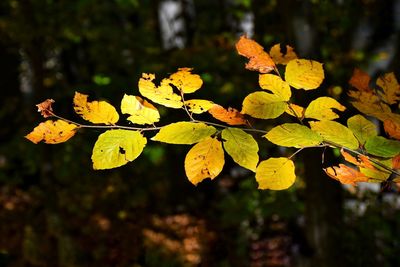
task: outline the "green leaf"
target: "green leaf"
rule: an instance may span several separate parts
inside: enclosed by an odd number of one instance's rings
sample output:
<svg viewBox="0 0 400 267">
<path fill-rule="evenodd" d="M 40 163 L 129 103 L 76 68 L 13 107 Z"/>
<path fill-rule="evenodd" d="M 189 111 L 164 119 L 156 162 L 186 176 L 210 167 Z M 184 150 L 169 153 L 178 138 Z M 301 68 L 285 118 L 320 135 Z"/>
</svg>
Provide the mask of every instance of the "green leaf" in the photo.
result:
<svg viewBox="0 0 400 267">
<path fill-rule="evenodd" d="M 242 112 L 251 116 L 255 118 L 264 119 L 270 119 L 279 117 L 286 109 L 287 105 L 279 96 L 259 91 L 261 92 L 255 92 L 250 94 L 244 99 L 243 103 Z"/>
<path fill-rule="evenodd" d="M 150 140 L 163 142 L 171 144 L 193 144 L 198 142 L 212 135 L 216 132 L 216 129 L 203 123 L 191 122 L 177 122 L 165 126 Z"/>
<path fill-rule="evenodd" d="M 308 106 L 305 111 L 305 117 L 308 118 L 313 118 L 319 120 L 331 120 L 335 119 L 339 117 L 332 109 L 336 109 L 340 111 L 344 111 L 346 108 L 337 101 L 334 99 L 330 97 L 319 97 L 311 102 Z"/>
<path fill-rule="evenodd" d="M 92 156 L 93 168 L 96 169 L 109 169 L 118 167 L 124 165 L 129 162 L 137 158 L 141 153 L 147 142 L 147 140 L 140 132 L 127 130 L 118 129 L 116 130 L 109 130 L 101 134 L 95 144 L 93 150 Z"/>
<path fill-rule="evenodd" d="M 298 148 L 308 146 L 314 146 L 318 145 L 323 141 L 322 137 L 318 133 L 314 132 L 306 126 L 295 123 L 286 123 L 275 127 L 268 132 L 264 137 L 268 139 L 271 142 L 279 146 L 294 147 Z"/>
<path fill-rule="evenodd" d="M 399 154 L 400 154 L 400 143 L 399 141 L 391 140 L 385 138 L 381 136 L 372 136 L 366 140 L 365 147 L 366 151 L 370 154 L 377 156 L 384 157 L 393 157 Z"/>
<path fill-rule="evenodd" d="M 259 159 L 258 152 L 259 148 L 257 143 L 251 135 L 238 128 L 227 128 L 222 131 L 222 137 L 225 150 L 233 159 L 236 163 L 243 167 L 255 172 Z"/>
<path fill-rule="evenodd" d="M 280 158 L 270 158 L 267 160 L 260 162 L 256 170 L 255 178 L 259 185 L 258 189 L 284 190 L 288 188 L 294 184 L 295 180 L 295 169 L 293 161 L 287 158 L 282 157 Z"/>
<path fill-rule="evenodd" d="M 364 116 L 360 115 L 355 115 L 347 120 L 347 123 L 348 127 L 353 133 L 361 144 L 364 145 L 367 139 L 374 136 L 377 136 L 378 134 L 375 124 L 365 118 Z"/>
<path fill-rule="evenodd" d="M 354 136 L 351 130 L 339 123 L 334 121 L 316 121 L 314 122 L 310 122 L 311 129 L 316 132 L 320 134 L 326 141 L 330 141 L 350 149 L 356 149 L 360 146 L 357 140 Z"/>
</svg>

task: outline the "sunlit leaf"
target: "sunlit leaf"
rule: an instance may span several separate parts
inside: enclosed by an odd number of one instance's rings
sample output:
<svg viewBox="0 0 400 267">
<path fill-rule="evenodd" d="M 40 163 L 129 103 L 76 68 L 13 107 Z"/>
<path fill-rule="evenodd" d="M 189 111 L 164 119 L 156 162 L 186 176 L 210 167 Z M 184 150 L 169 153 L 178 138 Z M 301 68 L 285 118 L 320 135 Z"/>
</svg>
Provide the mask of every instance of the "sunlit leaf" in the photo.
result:
<svg viewBox="0 0 400 267">
<path fill-rule="evenodd" d="M 243 103 L 242 112 L 251 116 L 255 118 L 264 119 L 272 119 L 278 117 L 286 111 L 287 105 L 279 96 L 265 92 L 255 92 L 250 94 L 244 99 Z"/>
<path fill-rule="evenodd" d="M 344 111 L 346 108 L 337 101 L 334 99 L 330 97 L 319 97 L 311 102 L 308 106 L 305 111 L 305 117 L 308 118 L 313 118 L 319 120 L 333 120 L 339 117 L 332 109 L 336 109 L 340 111 Z"/>
<path fill-rule="evenodd" d="M 368 73 L 365 72 L 360 69 L 357 68 L 355 69 L 354 70 L 351 78 L 348 83 L 358 90 L 367 92 L 372 91 L 369 85 L 371 78 Z"/>
<path fill-rule="evenodd" d="M 133 96 L 125 94 L 121 102 L 121 111 L 123 114 L 127 114 L 131 115 L 126 119 L 136 124 L 152 124 L 159 121 L 160 115 L 157 109 L 151 104 L 145 100 L 137 96 Z"/>
<path fill-rule="evenodd" d="M 115 124 L 119 120 L 119 116 L 115 108 L 110 104 L 104 101 L 96 101 L 88 102 L 88 95 L 82 94 L 78 92 L 75 92 L 74 100 L 73 100 L 75 112 L 83 117 L 84 119 L 96 124 Z"/>
<path fill-rule="evenodd" d="M 296 178 L 295 173 L 295 169 L 293 161 L 287 158 L 281 157 L 279 158 L 270 158 L 264 161 L 260 162 L 257 168 L 255 177 L 260 189 L 283 190 L 288 188 L 294 184 Z"/>
<path fill-rule="evenodd" d="M 170 76 L 169 78 L 172 84 L 178 88 L 178 89 L 184 93 L 192 93 L 196 91 L 201 88 L 203 82 L 200 76 L 196 74 L 191 73 L 192 69 L 190 68 L 179 68 L 177 72 L 171 75 Z"/>
<path fill-rule="evenodd" d="M 339 123 L 334 121 L 311 121 L 310 124 L 312 130 L 320 134 L 324 139 L 324 140 L 332 142 L 350 149 L 357 149 L 359 146 L 358 140 L 356 139 L 351 130 Z"/>
<path fill-rule="evenodd" d="M 140 79 L 138 85 L 140 94 L 145 97 L 156 103 L 172 108 L 180 108 L 184 105 L 181 99 L 181 96 L 173 92 L 173 89 L 170 84 L 171 81 L 168 79 L 163 79 L 158 87 L 154 84 L 153 80 L 155 79 L 155 74 L 146 74 L 144 73 Z"/>
<path fill-rule="evenodd" d="M 314 132 L 309 128 L 303 125 L 295 123 L 286 123 L 275 127 L 268 132 L 264 137 L 268 139 L 271 142 L 279 146 L 294 147 L 298 148 L 308 146 L 315 146 L 320 144 L 323 140 L 321 136 L 318 133 Z"/>
<path fill-rule="evenodd" d="M 281 45 L 279 44 L 274 44 L 276 45 L 272 46 L 269 52 L 269 53 L 275 64 L 280 64 L 285 65 L 290 61 L 294 59 L 297 59 L 297 56 L 293 48 L 288 45 L 286 45 L 286 54 L 284 55 L 281 51 Z"/>
<path fill-rule="evenodd" d="M 348 119 L 347 123 L 348 127 L 353 133 L 361 144 L 364 145 L 367 139 L 378 134 L 375 124 L 365 118 L 364 116 L 360 115 L 356 115 Z"/>
<path fill-rule="evenodd" d="M 271 91 L 274 95 L 278 96 L 281 100 L 282 101 L 287 101 L 290 99 L 291 95 L 291 90 L 289 84 L 281 79 L 279 76 L 271 74 L 260 74 L 259 77 L 259 84 L 261 88 Z"/>
<path fill-rule="evenodd" d="M 372 169 L 368 168 L 360 167 L 360 172 L 367 176 L 369 178 L 373 178 L 374 180 L 378 180 L 383 181 L 387 180 L 391 174 L 392 173 L 386 170 L 376 169 Z"/>
<path fill-rule="evenodd" d="M 76 132 L 78 126 L 74 124 L 68 123 L 62 120 L 58 120 L 54 121 L 52 120 L 48 120 L 42 123 L 41 123 L 31 132 L 24 137 L 36 144 L 41 141 L 42 141 L 48 144 L 56 144 L 64 142 L 71 138 Z"/>
<path fill-rule="evenodd" d="M 264 51 L 263 47 L 253 40 L 248 38 L 245 36 L 241 36 L 239 40 L 236 44 L 236 48 L 238 53 L 243 56 L 247 57 L 250 61 L 245 65 L 246 69 L 257 71 L 261 73 L 266 73 L 270 72 L 276 68 L 275 64 L 269 55 Z"/>
<path fill-rule="evenodd" d="M 355 185 L 359 182 L 366 182 L 368 181 L 368 177 L 362 173 L 355 169 L 347 166 L 343 164 L 339 164 L 339 166 L 327 167 L 329 168 L 324 169 L 327 175 L 336 180 L 337 180 L 343 184 L 348 184 Z"/>
<path fill-rule="evenodd" d="M 93 168 L 101 170 L 102 169 L 109 169 L 118 167 L 124 165 L 129 162 L 135 160 L 142 152 L 147 142 L 147 140 L 140 132 L 120 129 L 114 130 L 109 130 L 101 134 L 98 138 L 94 146 L 92 156 Z"/>
<path fill-rule="evenodd" d="M 381 87 L 383 89 L 383 93 L 380 94 L 384 101 L 389 104 L 395 104 L 399 99 L 400 101 L 400 86 L 393 72 L 385 74 L 377 79 L 377 85 Z"/>
<path fill-rule="evenodd" d="M 365 147 L 366 151 L 370 154 L 377 156 L 384 157 L 393 157 L 399 154 L 400 154 L 400 142 L 396 140 L 393 140 L 387 139 L 381 136 L 372 136 L 366 140 Z"/>
<path fill-rule="evenodd" d="M 208 111 L 209 109 L 213 107 L 214 103 L 212 101 L 200 99 L 189 99 L 191 100 L 186 100 L 184 103 L 187 107 L 189 111 L 196 114 L 200 114 Z"/>
<path fill-rule="evenodd" d="M 394 120 L 388 119 L 384 121 L 384 127 L 385 131 L 390 137 L 395 139 L 400 140 L 400 123 Z"/>
<path fill-rule="evenodd" d="M 216 129 L 203 123 L 191 122 L 177 122 L 165 126 L 150 140 L 163 142 L 171 144 L 193 144 L 198 142 L 212 135 L 216 132 Z"/>
<path fill-rule="evenodd" d="M 257 143 L 251 135 L 238 128 L 227 128 L 222 131 L 222 135 L 223 143 L 225 150 L 232 158 L 239 165 L 252 171 L 255 171 L 259 160 L 258 153 L 259 148 Z"/>
<path fill-rule="evenodd" d="M 294 59 L 287 64 L 285 74 L 285 80 L 292 86 L 297 89 L 302 89 L 309 90 L 318 88 L 324 79 L 324 71 L 321 63 L 312 60 L 300 59 Z"/>
<path fill-rule="evenodd" d="M 391 110 L 389 106 L 380 100 L 380 98 L 372 91 L 357 91 L 353 90 L 348 93 L 351 98 L 353 98 L 352 105 L 356 108 L 361 112 L 367 115 L 375 117 L 383 121 L 388 118 L 388 114 L 390 114 Z"/>
<path fill-rule="evenodd" d="M 237 110 L 233 108 L 230 108 L 226 109 L 219 105 L 215 104 L 208 111 L 213 117 L 217 119 L 230 125 L 245 125 L 248 123 L 247 122 L 242 114 Z"/>
<path fill-rule="evenodd" d="M 206 178 L 210 178 L 212 179 L 219 175 L 223 168 L 225 162 L 224 159 L 224 154 L 221 142 L 215 138 L 210 137 L 206 137 L 206 138 L 192 147 L 188 153 L 185 158 L 185 171 L 189 181 L 195 185 L 202 181 Z"/>
<path fill-rule="evenodd" d="M 297 118 L 298 118 L 302 119 L 304 116 L 305 109 L 302 107 L 298 105 L 291 103 L 289 103 L 285 111 L 288 114 Z"/>
</svg>

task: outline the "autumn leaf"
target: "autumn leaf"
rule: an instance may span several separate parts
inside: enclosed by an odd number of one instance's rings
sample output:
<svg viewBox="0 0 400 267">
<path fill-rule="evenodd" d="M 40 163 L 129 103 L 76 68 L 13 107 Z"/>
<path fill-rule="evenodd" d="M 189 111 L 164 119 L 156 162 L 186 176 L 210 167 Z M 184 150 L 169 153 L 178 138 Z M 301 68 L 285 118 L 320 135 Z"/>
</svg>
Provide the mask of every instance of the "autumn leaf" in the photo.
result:
<svg viewBox="0 0 400 267">
<path fill-rule="evenodd" d="M 287 106 L 286 102 L 282 100 L 279 96 L 265 92 L 255 92 L 250 94 L 244 99 L 242 109 L 242 113 L 247 114 L 255 118 L 264 119 L 272 119 L 278 117 L 285 112 Z"/>
<path fill-rule="evenodd" d="M 356 115 L 348 119 L 347 123 L 348 127 L 353 133 L 360 143 L 360 144 L 364 145 L 367 139 L 373 136 L 377 136 L 378 133 L 375 124 L 365 118 L 364 116 L 360 115 Z"/>
<path fill-rule="evenodd" d="M 260 74 L 259 77 L 259 84 L 261 88 L 269 91 L 273 94 L 280 98 L 281 101 L 287 101 L 290 99 L 291 95 L 291 91 L 290 87 L 288 83 L 282 80 L 282 78 L 276 75 L 270 74 Z"/>
<path fill-rule="evenodd" d="M 195 114 L 200 114 L 208 111 L 208 110 L 214 106 L 214 104 L 212 101 L 200 99 L 189 99 L 191 100 L 186 100 L 184 103 L 186 107 L 187 107 L 189 111 Z"/>
<path fill-rule="evenodd" d="M 400 125 L 397 121 L 389 119 L 385 119 L 387 120 L 384 120 L 384 129 L 387 134 L 392 138 L 399 140 L 400 140 Z"/>
<path fill-rule="evenodd" d="M 375 117 L 383 121 L 388 118 L 388 114 L 390 114 L 391 110 L 389 106 L 380 100 L 379 96 L 378 96 L 372 91 L 367 92 L 365 91 L 358 91 L 352 90 L 347 94 L 354 100 L 350 103 L 361 112 L 367 115 Z"/>
<path fill-rule="evenodd" d="M 395 169 L 400 169 L 400 155 L 398 155 L 392 158 L 392 168 Z"/>
<path fill-rule="evenodd" d="M 98 138 L 93 148 L 92 157 L 93 167 L 95 170 L 99 170 L 115 168 L 123 165 L 137 158 L 142 152 L 148 140 L 139 132 L 119 129 L 114 130 L 109 130 L 101 134 Z"/>
<path fill-rule="evenodd" d="M 377 79 L 377 85 L 382 88 L 383 92 L 381 93 L 380 91 L 380 94 L 383 100 L 387 103 L 391 105 L 391 104 L 395 104 L 399 99 L 400 101 L 400 86 L 393 72 L 385 74 Z"/>
<path fill-rule="evenodd" d="M 58 120 L 54 121 L 52 120 L 48 120 L 42 123 L 41 123 L 31 132 L 24 137 L 36 144 L 42 141 L 48 144 L 56 144 L 64 142 L 68 140 L 73 137 L 79 127 L 74 124 L 68 123 L 62 120 Z"/>
<path fill-rule="evenodd" d="M 138 84 L 140 94 L 143 96 L 158 104 L 171 108 L 181 108 L 183 105 L 180 95 L 174 93 L 171 84 L 170 86 L 171 80 L 169 79 L 162 79 L 160 86 L 156 86 L 153 81 L 155 78 L 155 74 L 147 74 L 143 73 Z"/>
<path fill-rule="evenodd" d="M 259 148 L 257 143 L 251 135 L 238 128 L 227 128 L 222 131 L 221 135 L 223 140 L 223 144 L 226 152 L 230 155 L 235 162 L 241 166 L 255 172 L 258 161 L 259 160 L 258 153 Z"/>
<path fill-rule="evenodd" d="M 300 59 L 294 59 L 287 64 L 285 74 L 285 80 L 293 87 L 297 89 L 310 90 L 318 88 L 324 79 L 324 71 L 321 63 L 312 60 Z"/>
<path fill-rule="evenodd" d="M 196 185 L 207 177 L 212 179 L 219 175 L 223 168 L 225 162 L 224 159 L 224 154 L 222 144 L 217 138 L 208 137 L 203 140 L 192 147 L 186 156 L 184 165 L 186 174 L 190 182 Z"/>
<path fill-rule="evenodd" d="M 260 189 L 283 190 L 288 188 L 294 184 L 296 178 L 295 173 L 295 169 L 293 161 L 287 158 L 281 157 L 279 158 L 270 158 L 264 161 L 260 162 L 257 168 L 255 177 Z"/>
<path fill-rule="evenodd" d="M 266 73 L 270 72 L 276 68 L 275 64 L 267 52 L 264 51 L 263 47 L 253 40 L 248 38 L 245 36 L 241 36 L 239 40 L 236 44 L 236 47 L 238 54 L 247 57 L 250 61 L 245 65 L 246 69 L 257 71 L 261 73 Z"/>
<path fill-rule="evenodd" d="M 344 159 L 350 163 L 351 163 L 359 167 L 362 167 L 372 169 L 376 169 L 372 163 L 367 156 L 362 155 L 358 155 L 358 157 L 357 158 L 353 156 L 342 148 L 340 151 Z"/>
<path fill-rule="evenodd" d="M 333 120 L 340 117 L 331 109 L 336 109 L 340 111 L 344 111 L 346 108 L 337 101 L 334 99 L 330 97 L 319 97 L 311 102 L 308 106 L 305 111 L 305 117 L 307 118 L 311 118 L 319 120 Z"/>
<path fill-rule="evenodd" d="M 104 101 L 96 101 L 88 102 L 88 95 L 82 94 L 78 92 L 75 92 L 74 100 L 73 100 L 75 112 L 83 117 L 84 119 L 96 124 L 102 123 L 103 124 L 115 124 L 119 120 L 119 116 L 115 108 L 110 104 Z"/>
<path fill-rule="evenodd" d="M 349 80 L 349 84 L 358 90 L 361 91 L 369 92 L 372 91 L 369 85 L 370 83 L 371 78 L 368 73 L 365 72 L 360 69 L 356 68 L 355 68 L 352 75 L 351 79 Z"/>
<path fill-rule="evenodd" d="M 293 48 L 288 45 L 286 45 L 286 54 L 283 54 L 281 51 L 281 45 L 279 44 L 274 44 L 276 45 L 272 46 L 269 52 L 270 55 L 275 64 L 280 64 L 285 65 L 290 61 L 294 59 L 297 59 L 297 56 Z"/>
<path fill-rule="evenodd" d="M 314 132 L 309 128 L 303 125 L 295 123 L 286 123 L 275 127 L 268 132 L 264 137 L 266 138 L 271 142 L 275 144 L 280 146 L 293 147 L 299 148 L 309 146 L 316 146 L 320 144 L 323 140 L 321 136 L 318 133 Z"/>
<path fill-rule="evenodd" d="M 327 175 L 336 180 L 337 180 L 343 184 L 347 184 L 354 185 L 354 186 L 359 182 L 368 182 L 368 177 L 362 173 L 354 169 L 343 164 L 339 164 L 339 166 L 335 166 L 329 167 L 325 169 L 324 170 Z"/>
<path fill-rule="evenodd" d="M 177 72 L 169 76 L 170 83 L 177 87 L 177 89 L 178 89 L 184 93 L 192 93 L 196 91 L 201 88 L 203 82 L 200 76 L 196 74 L 191 74 L 192 68 L 179 68 Z"/>
<path fill-rule="evenodd" d="M 310 124 L 312 130 L 320 134 L 326 141 L 330 141 L 342 146 L 346 147 L 350 149 L 358 149 L 359 145 L 358 141 L 353 134 L 351 130 L 339 123 L 334 121 L 311 121 Z"/>
<path fill-rule="evenodd" d="M 237 110 L 233 108 L 229 107 L 230 108 L 226 109 L 219 105 L 215 104 L 207 111 L 214 117 L 214 118 L 230 125 L 245 125 L 248 123 L 247 122 L 244 118 L 243 114 L 242 114 Z"/>
<path fill-rule="evenodd" d="M 393 157 L 399 154 L 400 154 L 400 142 L 396 140 L 392 140 L 385 138 L 381 136 L 372 136 L 366 140 L 365 147 L 366 151 L 370 154 L 377 156 L 384 157 Z"/>
<path fill-rule="evenodd" d="M 55 101 L 52 99 L 46 99 L 46 100 L 36 105 L 38 109 L 38 113 L 39 111 L 44 118 L 45 118 L 53 116 L 53 112 L 52 105 Z"/>
<path fill-rule="evenodd" d="M 173 123 L 165 126 L 161 128 L 161 130 L 150 140 L 163 142 L 171 144 L 193 144 L 198 142 L 214 134 L 217 131 L 214 127 L 206 125 L 205 123 L 191 122 L 176 122 L 178 123 Z"/>
<path fill-rule="evenodd" d="M 145 100 L 137 96 L 127 95 L 125 94 L 121 102 L 121 111 L 123 114 L 127 114 L 131 115 L 126 119 L 133 123 L 138 124 L 152 124 L 159 121 L 160 115 L 157 109 L 151 104 Z"/>
<path fill-rule="evenodd" d="M 288 103 L 287 107 L 285 111 L 288 114 L 297 118 L 301 119 L 305 118 L 304 117 L 305 108 L 302 107 L 298 105 L 292 103 Z"/>
</svg>

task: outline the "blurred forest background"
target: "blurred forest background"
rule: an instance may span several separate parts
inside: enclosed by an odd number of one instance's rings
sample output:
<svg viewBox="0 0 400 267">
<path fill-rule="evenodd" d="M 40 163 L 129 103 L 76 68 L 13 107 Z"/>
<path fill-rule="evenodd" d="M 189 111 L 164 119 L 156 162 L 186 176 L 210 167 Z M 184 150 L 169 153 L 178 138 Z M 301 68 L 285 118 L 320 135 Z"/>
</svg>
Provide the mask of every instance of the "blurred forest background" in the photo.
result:
<svg viewBox="0 0 400 267">
<path fill-rule="evenodd" d="M 321 167 L 338 162 L 337 153 L 325 152 L 325 162 L 321 160 L 322 149 L 312 149 L 296 155 L 298 181 L 290 190 L 279 192 L 258 190 L 253 174 L 236 166 L 229 157 L 222 174 L 212 182 L 207 180 L 195 187 L 185 178 L 183 163 L 188 146 L 175 146 L 149 142 L 142 157 L 119 169 L 93 172 L 90 157 L 92 147 L 101 130 L 83 130 L 68 142 L 58 145 L 33 144 L 23 138 L 42 120 L 34 105 L 49 97 L 55 99 L 54 110 L 74 120 L 81 120 L 73 113 L 72 100 L 75 90 L 91 95 L 95 99 L 106 99 L 117 107 L 124 93 L 137 94 L 137 83 L 142 72 L 155 73 L 157 77 L 164 77 L 182 67 L 193 67 L 205 82 L 197 96 L 240 109 L 243 97 L 258 88 L 257 73 L 244 70 L 244 58 L 237 55 L 233 45 L 242 33 L 254 38 L 268 50 L 274 43 L 291 44 L 301 58 L 311 58 L 324 63 L 326 78 L 320 90 L 296 95 L 296 103 L 307 103 L 319 95 L 330 95 L 349 107 L 342 119 L 355 113 L 346 96 L 347 84 L 354 67 L 363 68 L 374 77 L 387 71 L 399 71 L 400 0 L 356 0 L 203 0 L 0 0 L 0 87 L 2 93 L 0 111 L 0 266 L 57 266 L 64 267 L 119 266 L 123 267 L 156 266 L 328 266 L 400 266 L 400 199 L 397 190 L 383 190 L 379 185 L 345 188 L 324 174 Z M 289 156 L 293 150 L 283 151 L 264 140 L 260 152 L 261 159 L 284 153 Z M 184 112 L 164 109 L 162 113 L 163 123 L 185 119 Z M 276 120 L 257 122 L 255 127 L 266 129 L 279 122 L 292 120 L 287 115 Z"/>
</svg>

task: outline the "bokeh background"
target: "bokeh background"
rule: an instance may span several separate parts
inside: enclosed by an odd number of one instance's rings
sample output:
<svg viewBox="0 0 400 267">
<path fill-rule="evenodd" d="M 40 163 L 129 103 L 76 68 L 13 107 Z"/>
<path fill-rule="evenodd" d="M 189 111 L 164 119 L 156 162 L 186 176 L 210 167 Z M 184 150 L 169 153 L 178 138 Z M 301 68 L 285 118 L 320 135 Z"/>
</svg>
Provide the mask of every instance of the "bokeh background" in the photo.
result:
<svg viewBox="0 0 400 267">
<path fill-rule="evenodd" d="M 362 68 L 374 77 L 387 71 L 399 71 L 400 0 L 394 0 L 270 0 L 106 0 L 0 0 L 0 81 L 1 95 L 0 118 L 0 266 L 59 266 L 63 267 L 124 266 L 228 266 L 400 266 L 400 199 L 396 189 L 388 187 L 361 185 L 357 188 L 344 187 L 324 174 L 322 168 L 338 162 L 337 151 L 314 149 L 304 151 L 295 157 L 298 178 L 295 186 L 285 191 L 277 192 L 257 190 L 254 174 L 236 166 L 227 155 L 224 171 L 213 181 L 207 180 L 195 187 L 185 178 L 183 161 L 189 146 L 176 146 L 150 142 L 141 156 L 132 163 L 114 170 L 92 171 L 90 157 L 92 148 L 101 130 L 83 130 L 68 142 L 58 145 L 32 144 L 23 137 L 42 120 L 34 105 L 48 98 L 56 99 L 54 106 L 57 113 L 76 121 L 81 120 L 72 110 L 72 98 L 76 90 L 88 94 L 94 99 L 106 99 L 117 107 L 124 93 L 138 94 L 137 83 L 142 72 L 155 73 L 160 79 L 182 67 L 191 67 L 204 79 L 204 87 L 196 95 L 240 110 L 242 99 L 257 88 L 257 73 L 244 70 L 244 59 L 236 54 L 234 43 L 242 33 L 255 39 L 267 49 L 275 43 L 291 44 L 302 58 L 311 58 L 324 63 L 326 78 L 320 90 L 295 95 L 295 102 L 303 104 L 322 94 L 334 97 L 350 108 L 343 114 L 342 122 L 357 111 L 351 108 L 346 94 L 347 84 L 354 67 Z M 294 150 L 281 150 L 257 136 L 261 144 L 260 155 L 262 159 L 272 156 L 292 154 Z M 161 108 L 163 124 L 186 119 L 184 112 Z M 280 119 L 254 122 L 256 128 L 265 129 L 293 119 L 283 115 Z"/>
</svg>

